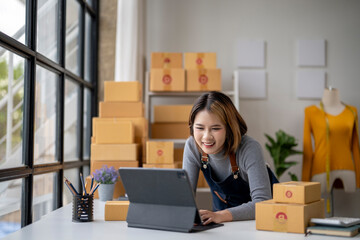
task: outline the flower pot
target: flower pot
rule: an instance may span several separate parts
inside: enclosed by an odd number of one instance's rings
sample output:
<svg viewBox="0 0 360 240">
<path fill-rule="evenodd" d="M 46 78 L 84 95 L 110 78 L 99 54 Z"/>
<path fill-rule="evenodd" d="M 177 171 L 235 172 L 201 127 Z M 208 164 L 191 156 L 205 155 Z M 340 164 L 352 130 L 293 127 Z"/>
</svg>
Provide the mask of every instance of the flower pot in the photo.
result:
<svg viewBox="0 0 360 240">
<path fill-rule="evenodd" d="M 113 200 L 113 196 L 115 184 L 101 184 L 99 187 L 98 192 L 99 190 L 99 200 L 102 201 L 109 201 Z"/>
</svg>

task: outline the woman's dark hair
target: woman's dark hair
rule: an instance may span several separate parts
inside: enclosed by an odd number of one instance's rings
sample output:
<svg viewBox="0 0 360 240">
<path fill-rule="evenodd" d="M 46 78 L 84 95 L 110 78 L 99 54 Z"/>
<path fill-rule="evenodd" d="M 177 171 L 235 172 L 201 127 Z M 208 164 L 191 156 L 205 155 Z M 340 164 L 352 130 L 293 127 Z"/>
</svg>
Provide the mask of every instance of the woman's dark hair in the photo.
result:
<svg viewBox="0 0 360 240">
<path fill-rule="evenodd" d="M 228 155 L 231 153 L 235 153 L 240 144 L 242 136 L 247 133 L 247 126 L 245 122 L 233 104 L 230 98 L 226 95 L 220 92 L 215 91 L 211 91 L 204 94 L 199 97 L 194 104 L 191 111 L 189 118 L 189 124 L 190 132 L 191 136 L 194 136 L 193 126 L 196 115 L 201 111 L 205 110 L 218 116 L 219 118 L 226 127 L 226 140 L 224 144 L 224 155 Z"/>
</svg>

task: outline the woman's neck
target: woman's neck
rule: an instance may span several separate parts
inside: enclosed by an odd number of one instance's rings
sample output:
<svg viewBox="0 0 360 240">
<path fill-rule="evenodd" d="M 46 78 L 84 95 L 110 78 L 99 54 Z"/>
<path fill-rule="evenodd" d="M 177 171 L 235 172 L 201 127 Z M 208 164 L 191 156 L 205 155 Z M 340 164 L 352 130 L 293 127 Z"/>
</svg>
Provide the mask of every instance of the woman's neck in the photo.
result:
<svg viewBox="0 0 360 240">
<path fill-rule="evenodd" d="M 322 100 L 322 102 L 324 107 L 324 111 L 330 114 L 336 115 L 342 112 L 345 106 L 342 103 L 339 96 L 339 92 L 338 90 L 333 88 L 331 89 L 326 88 L 323 93 Z"/>
</svg>

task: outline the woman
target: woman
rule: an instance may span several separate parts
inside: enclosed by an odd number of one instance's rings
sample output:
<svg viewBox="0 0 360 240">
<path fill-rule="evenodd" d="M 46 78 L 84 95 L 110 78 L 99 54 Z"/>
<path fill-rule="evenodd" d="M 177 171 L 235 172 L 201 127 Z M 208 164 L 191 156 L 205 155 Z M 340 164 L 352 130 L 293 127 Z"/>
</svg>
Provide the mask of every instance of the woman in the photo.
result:
<svg viewBox="0 0 360 240">
<path fill-rule="evenodd" d="M 184 150 L 183 167 L 187 172 L 193 189 L 195 193 L 200 169 L 202 171 L 211 190 L 213 199 L 213 207 L 214 211 L 200 210 L 200 214 L 205 225 L 214 222 L 216 223 L 239 220 L 247 220 L 255 218 L 255 203 L 261 201 L 266 200 L 271 198 L 271 189 L 269 177 L 262 153 L 261 147 L 258 142 L 246 135 L 247 129 L 246 124 L 234 106 L 230 98 L 224 94 L 219 92 L 214 91 L 206 93 L 199 97 L 192 108 L 189 119 L 190 132 L 191 136 L 187 139 Z"/>
</svg>

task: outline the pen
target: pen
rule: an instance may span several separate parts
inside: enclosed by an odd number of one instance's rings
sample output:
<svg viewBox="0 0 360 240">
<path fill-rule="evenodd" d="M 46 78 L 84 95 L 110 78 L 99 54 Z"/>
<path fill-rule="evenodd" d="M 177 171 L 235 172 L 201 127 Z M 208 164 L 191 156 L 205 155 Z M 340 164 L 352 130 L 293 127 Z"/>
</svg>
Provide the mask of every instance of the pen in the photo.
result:
<svg viewBox="0 0 360 240">
<path fill-rule="evenodd" d="M 88 194 L 86 192 L 86 190 L 83 177 L 81 172 L 80 174 L 80 179 L 82 184 L 83 190 L 83 195 L 84 195 Z"/>
<path fill-rule="evenodd" d="M 94 178 L 91 174 L 91 181 L 90 190 L 93 188 Z"/>
<path fill-rule="evenodd" d="M 79 194 L 74 187 L 70 181 L 65 177 L 64 176 L 65 179 L 68 183 L 71 188 L 72 188 L 76 195 L 80 195 Z"/>
</svg>

